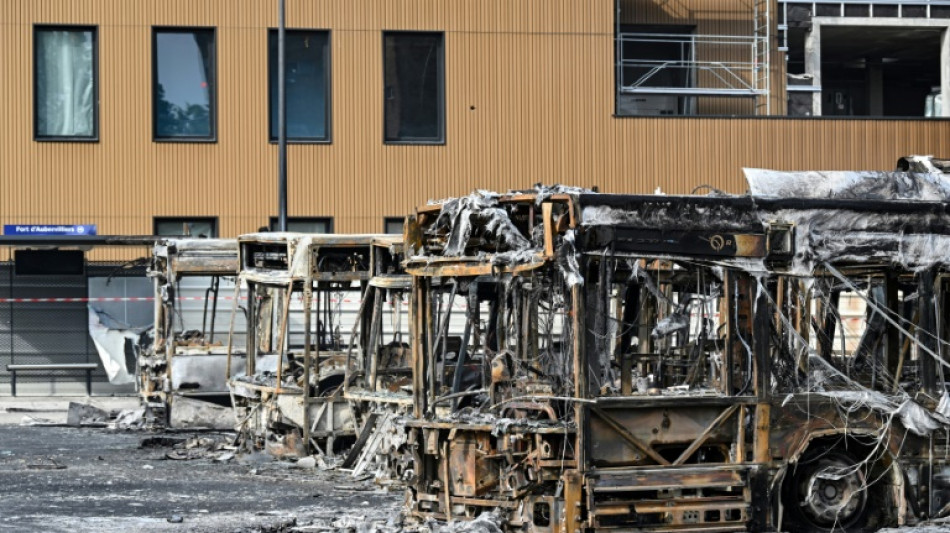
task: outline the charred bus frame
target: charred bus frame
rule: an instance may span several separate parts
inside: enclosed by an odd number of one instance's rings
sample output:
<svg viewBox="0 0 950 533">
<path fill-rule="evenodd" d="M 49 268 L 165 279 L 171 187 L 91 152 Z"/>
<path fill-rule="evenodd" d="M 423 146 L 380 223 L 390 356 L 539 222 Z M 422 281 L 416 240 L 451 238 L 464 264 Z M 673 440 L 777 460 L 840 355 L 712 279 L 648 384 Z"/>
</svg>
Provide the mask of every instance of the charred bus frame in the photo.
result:
<svg viewBox="0 0 950 533">
<path fill-rule="evenodd" d="M 149 273 L 154 283 L 155 327 L 155 341 L 149 353 L 140 356 L 138 367 L 138 388 L 150 420 L 163 424 L 169 424 L 175 396 L 228 397 L 226 373 L 227 354 L 224 342 L 215 345 L 215 328 L 221 278 L 237 278 L 238 269 L 238 248 L 236 239 L 161 239 L 154 245 Z M 201 328 L 193 338 L 184 339 L 185 329 L 178 284 L 185 277 L 200 277 L 210 279 L 209 286 L 205 291 Z M 216 345 L 220 349 L 214 354 Z"/>
<path fill-rule="evenodd" d="M 941 173 L 790 174 L 750 172 L 751 196 L 613 196 L 561 189 L 499 195 L 480 193 L 423 207 L 406 223 L 407 270 L 412 276 L 413 415 L 406 421 L 410 515 L 440 519 L 469 518 L 499 508 L 509 526 L 535 531 L 625 530 L 629 531 L 858 530 L 921 520 L 950 513 L 948 403 L 941 371 L 950 328 L 946 270 L 950 257 L 938 250 L 950 242 L 947 187 Z M 445 334 L 458 298 L 466 301 L 466 328 L 461 340 Z M 843 301 L 860 302 L 863 314 L 848 318 Z"/>
<path fill-rule="evenodd" d="M 342 395 L 348 326 L 343 320 L 342 305 L 344 299 L 357 301 L 370 276 L 372 235 L 332 235 L 277 233 L 259 233 L 239 237 L 241 280 L 246 284 L 248 293 L 248 320 L 246 373 L 234 376 L 229 367 L 230 385 L 240 422 L 239 429 L 249 447 L 266 449 L 276 455 L 307 455 L 313 450 L 331 452 L 340 437 L 351 437 L 356 433 L 352 413 Z M 291 326 L 302 313 L 302 334 L 295 345 Z M 294 311 L 292 304 L 294 298 L 301 300 Z"/>
<path fill-rule="evenodd" d="M 364 293 L 347 356 L 344 396 L 350 404 L 360 430 L 358 439 L 341 466 L 348 468 L 353 467 L 357 476 L 375 464 L 376 472 L 384 476 L 393 474 L 401 476 L 405 463 L 402 455 L 391 453 L 401 447 L 406 435 L 397 421 L 397 417 L 408 413 L 412 406 L 412 367 L 410 363 L 409 328 L 409 297 L 412 277 L 405 273 L 402 264 L 405 258 L 402 236 L 377 237 L 372 242 L 373 252 L 372 275 Z"/>
</svg>

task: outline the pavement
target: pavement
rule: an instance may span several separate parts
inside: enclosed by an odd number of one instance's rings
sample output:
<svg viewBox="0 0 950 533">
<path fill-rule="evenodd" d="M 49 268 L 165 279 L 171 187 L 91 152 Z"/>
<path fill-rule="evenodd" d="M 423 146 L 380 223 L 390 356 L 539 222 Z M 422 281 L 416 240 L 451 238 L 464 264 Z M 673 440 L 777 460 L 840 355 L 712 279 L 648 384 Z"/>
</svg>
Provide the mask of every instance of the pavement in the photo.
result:
<svg viewBox="0 0 950 533">
<path fill-rule="evenodd" d="M 304 468 L 291 461 L 277 461 L 263 454 L 236 454 L 204 445 L 186 446 L 204 439 L 227 445 L 232 434 L 203 432 L 157 432 L 48 425 L 21 425 L 25 417 L 45 420 L 47 424 L 65 424 L 69 402 L 90 404 L 110 412 L 138 407 L 138 396 L 90 397 L 0 397 L 0 532 L 32 533 L 127 532 L 257 533 L 262 532 L 301 533 L 305 532 L 394 533 L 403 530 L 399 520 L 404 498 L 402 489 L 379 487 L 369 478 L 353 478 L 348 471 L 308 467 Z M 942 523 L 884 530 L 879 533 L 950 533 L 950 525 Z M 432 531 L 497 531 L 453 524 L 442 528 L 429 526 Z"/>
<path fill-rule="evenodd" d="M 0 532 L 74 533 L 78 531 L 116 532 L 143 531 L 214 533 L 342 531 L 396 532 L 403 499 L 403 489 L 380 487 L 369 477 L 354 478 L 349 471 L 321 468 L 322 459 L 298 465 L 295 461 L 279 461 L 260 453 L 235 453 L 232 432 L 162 432 L 48 425 L 65 423 L 68 402 L 90 403 L 109 412 L 138 407 L 138 397 L 86 397 L 20 398 L 1 397 L 0 402 Z M 45 420 L 44 425 L 21 425 L 25 417 Z"/>
</svg>

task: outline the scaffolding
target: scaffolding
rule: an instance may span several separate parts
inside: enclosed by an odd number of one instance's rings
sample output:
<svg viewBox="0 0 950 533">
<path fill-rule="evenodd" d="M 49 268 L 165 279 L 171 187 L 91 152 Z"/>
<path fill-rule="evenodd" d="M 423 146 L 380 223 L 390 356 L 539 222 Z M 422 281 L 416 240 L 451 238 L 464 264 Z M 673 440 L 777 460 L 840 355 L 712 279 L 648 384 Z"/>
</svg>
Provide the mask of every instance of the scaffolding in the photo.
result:
<svg viewBox="0 0 950 533">
<path fill-rule="evenodd" d="M 617 90 L 619 95 L 666 95 L 692 102 L 699 97 L 744 97 L 754 99 L 755 115 L 770 114 L 771 4 L 770 0 L 753 0 L 752 5 L 751 35 L 714 35 L 691 33 L 640 32 L 624 31 L 620 23 L 619 8 L 616 26 Z M 665 57 L 657 57 L 656 50 L 661 47 L 668 52 Z"/>
</svg>

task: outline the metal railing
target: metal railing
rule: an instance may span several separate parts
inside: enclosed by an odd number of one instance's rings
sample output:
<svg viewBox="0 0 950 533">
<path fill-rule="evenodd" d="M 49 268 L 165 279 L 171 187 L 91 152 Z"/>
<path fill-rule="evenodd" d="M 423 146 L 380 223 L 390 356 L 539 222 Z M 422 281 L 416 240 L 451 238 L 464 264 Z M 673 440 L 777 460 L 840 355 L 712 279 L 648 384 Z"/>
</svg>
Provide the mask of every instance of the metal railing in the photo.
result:
<svg viewBox="0 0 950 533">
<path fill-rule="evenodd" d="M 763 63 L 761 49 L 769 44 L 758 36 L 739 36 L 645 33 L 618 33 L 618 91 L 627 94 L 660 94 L 702 96 L 759 96 L 768 94 L 767 76 L 768 65 Z M 676 52 L 667 59 L 648 58 L 644 53 L 661 45 L 675 48 Z M 666 81 L 671 78 L 678 83 Z"/>
</svg>

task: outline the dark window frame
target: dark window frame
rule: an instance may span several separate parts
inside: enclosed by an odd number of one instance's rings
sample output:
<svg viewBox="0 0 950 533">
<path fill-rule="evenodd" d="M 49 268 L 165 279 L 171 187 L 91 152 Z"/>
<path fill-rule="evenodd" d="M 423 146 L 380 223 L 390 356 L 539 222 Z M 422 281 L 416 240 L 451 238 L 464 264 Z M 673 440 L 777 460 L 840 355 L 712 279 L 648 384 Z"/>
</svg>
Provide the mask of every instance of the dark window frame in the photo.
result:
<svg viewBox="0 0 950 533">
<path fill-rule="evenodd" d="M 382 30 L 381 35 L 382 61 L 381 65 L 383 86 L 382 96 L 383 104 L 382 138 L 384 145 L 417 145 L 440 146 L 447 144 L 446 124 L 447 120 L 446 114 L 447 102 L 445 59 L 447 45 L 444 31 L 406 30 Z M 386 92 L 386 39 L 387 35 L 438 35 L 441 41 L 439 46 L 438 63 L 440 74 L 438 81 L 439 115 L 439 139 L 388 139 L 386 132 L 387 103 Z"/>
<path fill-rule="evenodd" d="M 159 222 L 166 222 L 179 221 L 183 223 L 188 222 L 210 222 L 213 229 L 213 235 L 207 238 L 219 238 L 220 234 L 219 217 L 215 216 L 152 216 L 152 236 L 159 236 L 158 229 Z M 178 235 L 178 237 L 187 238 L 201 238 L 199 237 Z M 177 237 L 172 235 L 165 235 L 169 237 Z"/>
<path fill-rule="evenodd" d="M 333 144 L 332 97 L 332 30 L 324 28 L 286 28 L 288 34 L 295 32 L 314 32 L 327 33 L 327 46 L 324 54 L 325 70 L 325 96 L 326 138 L 295 137 L 287 136 L 286 140 L 288 144 Z M 268 55 L 267 68 L 267 124 L 266 133 L 269 143 L 278 144 L 278 137 L 271 137 L 271 121 L 278 118 L 272 115 L 271 100 L 277 97 L 276 88 L 272 88 L 270 82 L 270 51 L 269 47 L 270 35 L 278 33 L 276 28 L 268 28 L 265 36 Z M 272 67 L 277 68 L 277 64 Z"/>
<path fill-rule="evenodd" d="M 100 93 L 99 58 L 99 26 L 83 24 L 34 24 L 32 33 L 33 39 L 32 61 L 33 73 L 32 79 L 33 111 L 33 141 L 38 142 L 67 142 L 98 143 L 100 139 L 99 123 Z M 38 124 L 39 120 L 37 90 L 38 64 L 38 57 L 37 34 L 42 31 L 91 31 L 93 47 L 92 61 L 94 93 L 93 104 L 93 134 L 89 136 L 78 136 L 40 135 L 38 131 Z"/>
<path fill-rule="evenodd" d="M 402 228 L 405 223 L 405 217 L 401 216 L 387 216 L 383 218 L 383 233 L 386 234 L 396 235 L 397 234 L 402 234 L 402 231 L 395 233 L 387 233 L 388 226 L 392 223 L 398 223 Z"/>
<path fill-rule="evenodd" d="M 217 44 L 218 38 L 217 27 L 211 26 L 151 26 L 151 102 L 152 142 L 161 143 L 216 143 L 218 139 L 218 100 L 217 96 L 218 90 L 218 49 Z M 157 42 L 158 34 L 163 32 L 172 33 L 193 32 L 195 31 L 208 31 L 212 32 L 211 51 L 211 67 L 209 71 L 212 82 L 212 86 L 209 92 L 209 114 L 210 136 L 159 136 L 158 131 L 157 111 L 158 65 L 158 49 Z"/>
<path fill-rule="evenodd" d="M 326 224 L 328 230 L 326 234 L 335 234 L 334 217 L 330 216 L 287 216 L 288 226 L 290 222 L 321 222 Z M 268 220 L 268 228 L 272 231 L 277 231 L 278 217 L 276 216 L 270 216 Z"/>
</svg>

